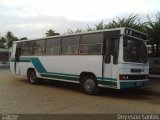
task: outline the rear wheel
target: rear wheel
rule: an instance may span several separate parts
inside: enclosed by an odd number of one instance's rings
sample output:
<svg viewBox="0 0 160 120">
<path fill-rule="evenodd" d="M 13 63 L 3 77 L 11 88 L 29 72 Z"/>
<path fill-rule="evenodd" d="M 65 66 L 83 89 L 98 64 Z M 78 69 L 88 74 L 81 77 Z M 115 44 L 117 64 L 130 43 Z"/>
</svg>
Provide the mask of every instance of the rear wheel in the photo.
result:
<svg viewBox="0 0 160 120">
<path fill-rule="evenodd" d="M 98 93 L 99 91 L 99 89 L 97 81 L 95 77 L 93 76 L 85 76 L 82 81 L 81 83 L 81 87 L 84 92 L 90 95 L 94 95 Z"/>
<path fill-rule="evenodd" d="M 29 70 L 27 76 L 28 79 L 31 84 L 38 84 L 39 83 L 39 79 L 37 78 L 35 70 Z"/>
</svg>

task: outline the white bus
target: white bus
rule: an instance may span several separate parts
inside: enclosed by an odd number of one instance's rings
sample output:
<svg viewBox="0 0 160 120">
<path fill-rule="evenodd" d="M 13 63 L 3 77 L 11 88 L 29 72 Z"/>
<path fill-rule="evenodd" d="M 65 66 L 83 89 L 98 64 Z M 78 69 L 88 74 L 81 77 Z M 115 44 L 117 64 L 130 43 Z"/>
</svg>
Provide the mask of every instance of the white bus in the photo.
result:
<svg viewBox="0 0 160 120">
<path fill-rule="evenodd" d="M 10 53 L 8 49 L 4 49 L 0 48 L 0 68 L 8 67 L 9 69 L 9 62 L 10 64 L 9 57 L 10 56 L 9 53 Z"/>
<path fill-rule="evenodd" d="M 160 78 L 160 55 L 158 54 L 156 54 L 156 45 L 154 45 L 153 49 L 151 45 L 147 45 L 149 60 L 149 76 L 151 77 Z"/>
<path fill-rule="evenodd" d="M 143 86 L 148 85 L 149 81 L 148 76 L 149 72 L 149 68 L 147 54 L 147 50 L 144 42 L 147 38 L 145 34 L 135 30 L 127 28 L 114 28 L 116 29 L 111 29 L 99 31 L 95 31 L 84 33 L 73 34 L 67 35 L 62 35 L 53 37 L 43 38 L 33 40 L 17 41 L 13 43 L 13 51 L 11 55 L 11 59 L 10 68 L 11 72 L 18 75 L 26 75 L 30 83 L 35 84 L 39 82 L 39 78 L 79 83 L 84 92 L 88 94 L 96 94 L 99 87 L 104 87 L 117 89 L 134 88 Z"/>
</svg>

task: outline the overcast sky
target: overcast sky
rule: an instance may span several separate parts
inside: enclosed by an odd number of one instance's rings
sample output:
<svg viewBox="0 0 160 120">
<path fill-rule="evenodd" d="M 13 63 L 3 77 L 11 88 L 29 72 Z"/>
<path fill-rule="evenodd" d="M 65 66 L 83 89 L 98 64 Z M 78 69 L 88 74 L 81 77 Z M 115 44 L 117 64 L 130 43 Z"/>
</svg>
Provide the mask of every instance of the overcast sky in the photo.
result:
<svg viewBox="0 0 160 120">
<path fill-rule="evenodd" d="M 104 22 L 108 22 L 115 18 L 116 16 L 121 17 L 128 16 L 132 13 L 138 14 L 145 22 L 147 13 L 154 20 L 156 15 L 160 9 L 160 0 L 104 0 L 0 0 L 0 36 L 4 35 L 8 31 L 12 31 L 14 35 L 20 38 L 21 37 L 36 38 L 43 37 L 45 33 L 48 29 L 52 29 L 60 33 L 64 33 L 69 29 L 84 28 L 88 25 L 92 27 L 96 24 L 102 20 L 104 20 Z"/>
</svg>

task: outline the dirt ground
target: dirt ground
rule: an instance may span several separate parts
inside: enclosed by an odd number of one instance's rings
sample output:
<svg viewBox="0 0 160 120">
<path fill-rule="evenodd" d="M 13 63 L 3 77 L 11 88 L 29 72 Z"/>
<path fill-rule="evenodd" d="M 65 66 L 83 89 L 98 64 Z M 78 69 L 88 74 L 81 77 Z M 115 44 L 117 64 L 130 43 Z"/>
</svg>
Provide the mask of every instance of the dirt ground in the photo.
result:
<svg viewBox="0 0 160 120">
<path fill-rule="evenodd" d="M 40 85 L 33 85 L 29 84 L 25 77 L 16 76 L 11 74 L 8 69 L 0 69 L 0 113 L 34 114 L 92 114 L 104 114 L 108 113 L 112 114 L 123 113 L 160 113 L 160 79 L 150 79 L 150 85 L 147 87 L 131 90 L 126 90 L 122 91 L 109 89 L 102 89 L 99 95 L 95 96 L 86 95 L 79 90 L 79 85 L 71 83 L 52 81 L 47 81 Z"/>
</svg>

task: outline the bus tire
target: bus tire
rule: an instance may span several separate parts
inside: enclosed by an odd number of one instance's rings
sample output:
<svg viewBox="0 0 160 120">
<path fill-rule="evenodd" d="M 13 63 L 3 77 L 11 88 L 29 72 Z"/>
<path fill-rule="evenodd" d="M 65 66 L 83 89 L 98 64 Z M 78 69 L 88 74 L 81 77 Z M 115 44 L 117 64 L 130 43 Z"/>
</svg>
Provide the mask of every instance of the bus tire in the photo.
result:
<svg viewBox="0 0 160 120">
<path fill-rule="evenodd" d="M 98 84 L 96 78 L 95 77 L 91 75 L 89 75 L 85 76 L 83 79 L 82 77 L 81 88 L 83 91 L 84 92 L 89 95 L 94 95 L 98 94 L 99 90 Z"/>
<path fill-rule="evenodd" d="M 30 83 L 35 85 L 38 84 L 39 84 L 39 79 L 37 78 L 35 70 L 29 70 L 27 76 L 28 79 Z"/>
</svg>

